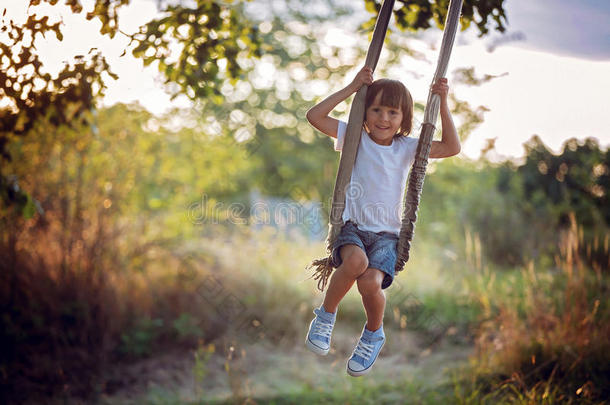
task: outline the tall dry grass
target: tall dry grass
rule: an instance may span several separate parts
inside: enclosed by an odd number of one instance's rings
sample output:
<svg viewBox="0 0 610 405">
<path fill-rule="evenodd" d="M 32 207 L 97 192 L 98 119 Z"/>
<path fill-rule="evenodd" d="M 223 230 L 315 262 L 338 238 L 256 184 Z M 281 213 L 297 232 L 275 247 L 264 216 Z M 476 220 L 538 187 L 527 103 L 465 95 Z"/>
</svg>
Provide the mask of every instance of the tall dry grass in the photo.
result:
<svg viewBox="0 0 610 405">
<path fill-rule="evenodd" d="M 170 350 L 193 350 L 216 341 L 219 354 L 231 357 L 231 347 L 263 340 L 279 344 L 293 341 L 316 303 L 310 302 L 315 284 L 306 282 L 308 275 L 304 266 L 315 252 L 307 243 L 300 245 L 278 236 L 272 229 L 261 232 L 243 228 L 228 230 L 214 229 L 207 238 L 189 241 L 151 241 L 136 229 L 116 228 L 117 223 L 108 221 L 96 231 L 104 219 L 85 215 L 85 227 L 67 226 L 50 209 L 45 216 L 29 220 L 14 218 L 4 224 L 0 255 L 10 259 L 1 263 L 0 303 L 3 309 L 0 321 L 0 342 L 3 348 L 0 359 L 1 403 L 41 403 L 53 398 L 81 398 L 88 402 L 128 386 L 133 380 L 116 372 L 120 365 Z"/>
<path fill-rule="evenodd" d="M 8 214 L 1 218 L 2 228 L 0 243 L 0 346 L 0 403 L 42 403 L 53 397 L 79 397 L 89 400 L 129 382 L 112 373 L 115 365 L 149 355 L 166 347 L 195 346 L 200 339 L 212 340 L 223 333 L 225 328 L 217 315 L 208 310 L 197 289 L 202 278 L 214 271 L 214 263 L 204 256 L 178 249 L 171 242 L 148 240 L 142 235 L 122 231 L 102 217 L 86 216 L 81 223 L 66 223 L 55 210 L 48 210 L 45 215 L 28 220 Z M 136 261 L 145 262 L 146 271 L 136 270 L 143 266 Z"/>
<path fill-rule="evenodd" d="M 598 269 L 589 268 L 579 253 L 588 249 L 582 249 L 582 232 L 572 214 L 570 228 L 562 232 L 554 269 L 549 270 L 538 268 L 531 262 L 518 276 L 501 288 L 492 277 L 479 279 L 478 292 L 480 302 L 496 302 L 497 308 L 493 309 L 488 305 L 487 317 L 477 330 L 476 348 L 477 353 L 473 363 L 473 380 L 470 400 L 488 403 L 598 403 L 610 398 L 610 324 L 609 275 Z M 464 400 L 467 396 L 457 395 Z"/>
</svg>

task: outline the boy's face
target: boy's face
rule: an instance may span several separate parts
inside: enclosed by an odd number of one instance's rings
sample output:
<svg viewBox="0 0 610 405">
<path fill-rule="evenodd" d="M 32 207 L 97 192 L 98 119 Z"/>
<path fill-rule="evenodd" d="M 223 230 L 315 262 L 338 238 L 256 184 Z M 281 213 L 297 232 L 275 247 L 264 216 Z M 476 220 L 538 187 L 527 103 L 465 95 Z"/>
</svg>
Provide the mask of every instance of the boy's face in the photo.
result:
<svg viewBox="0 0 610 405">
<path fill-rule="evenodd" d="M 365 123 L 371 137 L 375 142 L 381 145 L 391 145 L 393 137 L 399 132 L 403 116 L 401 107 L 392 107 L 379 105 L 382 95 L 382 90 L 376 96 L 372 104 L 366 109 L 366 119 Z"/>
</svg>

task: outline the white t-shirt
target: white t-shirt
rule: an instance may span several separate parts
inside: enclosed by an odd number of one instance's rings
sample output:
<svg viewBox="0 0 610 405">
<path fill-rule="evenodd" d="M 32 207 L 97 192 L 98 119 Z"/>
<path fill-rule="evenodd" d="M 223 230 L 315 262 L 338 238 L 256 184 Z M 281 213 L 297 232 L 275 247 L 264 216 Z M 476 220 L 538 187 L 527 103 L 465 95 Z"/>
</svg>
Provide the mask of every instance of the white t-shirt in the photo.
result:
<svg viewBox="0 0 610 405">
<path fill-rule="evenodd" d="M 343 214 L 343 221 L 351 220 L 357 224 L 359 229 L 374 232 L 386 231 L 399 235 L 401 224 L 402 209 L 408 173 L 415 158 L 418 139 L 407 137 L 394 138 L 391 145 L 379 145 L 372 140 L 367 132 L 363 129 L 354 167 L 352 173 L 350 183 L 346 190 L 346 205 Z M 339 120 L 337 135 L 334 145 L 335 151 L 341 151 L 343 146 L 347 127 L 345 122 Z"/>
</svg>

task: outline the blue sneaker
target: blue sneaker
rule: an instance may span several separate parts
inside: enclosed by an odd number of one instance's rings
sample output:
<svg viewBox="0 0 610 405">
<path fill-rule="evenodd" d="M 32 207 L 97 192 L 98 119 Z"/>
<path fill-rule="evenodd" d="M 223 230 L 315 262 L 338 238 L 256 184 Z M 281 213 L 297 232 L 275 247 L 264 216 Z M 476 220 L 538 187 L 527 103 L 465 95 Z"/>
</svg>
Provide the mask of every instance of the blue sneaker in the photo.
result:
<svg viewBox="0 0 610 405">
<path fill-rule="evenodd" d="M 327 355 L 329 351 L 332 332 L 336 318 L 336 313 L 330 313 L 325 311 L 323 306 L 312 311 L 317 315 L 311 322 L 306 340 L 306 346 L 315 353 L 321 355 Z"/>
<path fill-rule="evenodd" d="M 385 342 L 385 337 L 383 329 L 383 325 L 376 331 L 371 331 L 367 329 L 365 324 L 362 334 L 354 351 L 347 363 L 347 373 L 353 377 L 361 376 L 368 373 L 371 369 L 377 358 L 379 353 Z"/>
</svg>

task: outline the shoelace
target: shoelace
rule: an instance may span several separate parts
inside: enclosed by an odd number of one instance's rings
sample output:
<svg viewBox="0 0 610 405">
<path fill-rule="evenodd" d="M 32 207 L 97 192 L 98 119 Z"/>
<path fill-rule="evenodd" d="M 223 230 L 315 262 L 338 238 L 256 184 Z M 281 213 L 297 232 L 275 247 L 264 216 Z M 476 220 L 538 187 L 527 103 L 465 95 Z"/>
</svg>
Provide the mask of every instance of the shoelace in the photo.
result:
<svg viewBox="0 0 610 405">
<path fill-rule="evenodd" d="M 361 339 L 360 339 L 354 351 L 354 354 L 364 358 L 365 361 L 368 361 L 373 352 L 374 348 L 374 344 L 370 344 L 366 343 Z"/>
<path fill-rule="evenodd" d="M 317 334 L 330 339 L 333 327 L 333 324 L 325 323 L 318 321 L 314 327 L 314 334 Z"/>
</svg>

